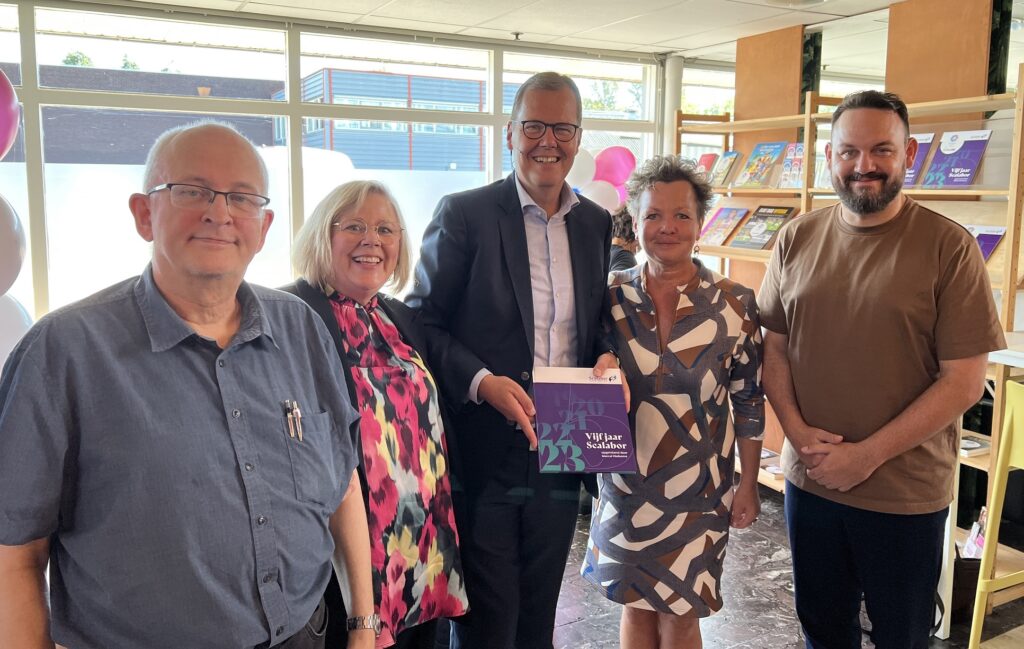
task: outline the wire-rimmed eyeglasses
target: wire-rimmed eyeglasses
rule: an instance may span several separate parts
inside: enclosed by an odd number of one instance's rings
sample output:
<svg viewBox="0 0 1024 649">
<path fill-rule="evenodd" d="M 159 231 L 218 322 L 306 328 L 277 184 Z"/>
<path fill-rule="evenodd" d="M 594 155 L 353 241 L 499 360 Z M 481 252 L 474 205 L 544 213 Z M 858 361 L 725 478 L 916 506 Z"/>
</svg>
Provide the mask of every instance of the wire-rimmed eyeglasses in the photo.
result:
<svg viewBox="0 0 1024 649">
<path fill-rule="evenodd" d="M 399 225 L 389 222 L 382 222 L 371 226 L 360 220 L 347 220 L 333 223 L 332 227 L 338 230 L 342 233 L 353 238 L 364 238 L 370 230 L 373 230 L 382 243 L 393 243 L 399 239 L 403 230 Z"/>
</svg>

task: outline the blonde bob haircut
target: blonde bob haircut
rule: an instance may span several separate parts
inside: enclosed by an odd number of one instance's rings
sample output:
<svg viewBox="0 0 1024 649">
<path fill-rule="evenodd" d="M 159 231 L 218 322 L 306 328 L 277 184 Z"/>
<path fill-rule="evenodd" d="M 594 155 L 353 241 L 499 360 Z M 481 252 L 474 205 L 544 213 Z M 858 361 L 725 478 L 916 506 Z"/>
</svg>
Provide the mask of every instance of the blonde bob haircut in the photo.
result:
<svg viewBox="0 0 1024 649">
<path fill-rule="evenodd" d="M 332 260 L 332 240 L 333 226 L 340 218 L 358 210 L 370 194 L 378 194 L 384 197 L 391 206 L 402 229 L 398 260 L 395 270 L 385 285 L 393 293 L 399 293 L 407 284 L 411 271 L 409 235 L 401 212 L 391 192 L 380 182 L 370 180 L 348 181 L 335 188 L 322 199 L 297 233 L 292 249 L 292 264 L 295 272 L 312 285 L 327 293 L 330 286 L 333 275 Z"/>
</svg>

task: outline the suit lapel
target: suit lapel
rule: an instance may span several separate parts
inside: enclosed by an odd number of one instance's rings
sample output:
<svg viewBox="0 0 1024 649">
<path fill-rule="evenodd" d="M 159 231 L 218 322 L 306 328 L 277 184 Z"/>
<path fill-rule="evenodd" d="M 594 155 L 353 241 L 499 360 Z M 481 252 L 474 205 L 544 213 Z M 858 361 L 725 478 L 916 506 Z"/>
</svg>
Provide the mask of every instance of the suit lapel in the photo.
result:
<svg viewBox="0 0 1024 649">
<path fill-rule="evenodd" d="M 508 176 L 502 187 L 501 205 L 503 212 L 498 221 L 499 229 L 507 270 L 513 286 L 513 290 L 523 322 L 523 329 L 526 335 L 531 357 L 534 353 L 534 320 L 532 287 L 530 277 L 530 265 L 524 220 L 513 173 Z"/>
<path fill-rule="evenodd" d="M 298 296 L 306 302 L 323 320 L 334 342 L 336 350 L 346 372 L 346 380 L 351 367 L 343 351 L 344 347 L 340 330 L 328 297 L 321 291 L 301 278 L 296 284 Z"/>
<path fill-rule="evenodd" d="M 575 302 L 575 318 L 578 345 L 577 358 L 582 360 L 588 356 L 582 350 L 587 337 L 585 328 L 588 324 L 589 302 L 589 283 L 588 266 L 590 262 L 585 253 L 593 247 L 588 245 L 586 229 L 581 221 L 583 217 L 581 210 L 582 204 L 579 204 L 566 215 L 566 225 L 569 244 L 571 264 L 573 276 L 573 287 Z"/>
</svg>

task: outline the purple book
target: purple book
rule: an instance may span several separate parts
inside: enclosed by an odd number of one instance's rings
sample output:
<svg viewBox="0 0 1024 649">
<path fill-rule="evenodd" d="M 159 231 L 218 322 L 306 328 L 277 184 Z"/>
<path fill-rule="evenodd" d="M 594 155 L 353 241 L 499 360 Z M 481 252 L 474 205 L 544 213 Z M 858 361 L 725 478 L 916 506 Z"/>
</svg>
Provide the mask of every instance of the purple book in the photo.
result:
<svg viewBox="0 0 1024 649">
<path fill-rule="evenodd" d="M 922 184 L 923 188 L 965 187 L 972 184 L 991 135 L 992 130 L 977 130 L 975 131 L 952 131 L 943 133 Z"/>
<path fill-rule="evenodd" d="M 986 261 L 990 258 L 996 247 L 1005 234 L 1006 230 L 1006 226 L 991 226 L 970 225 L 965 226 L 968 230 L 974 236 L 980 247 L 983 257 Z"/>
<path fill-rule="evenodd" d="M 918 151 L 913 166 L 907 169 L 903 186 L 907 188 L 912 187 L 918 182 L 923 165 L 926 160 L 934 139 L 934 133 L 921 133 L 911 135 L 918 143 Z"/>
<path fill-rule="evenodd" d="M 607 371 L 603 377 L 593 377 L 591 368 L 566 368 L 536 367 L 534 374 L 534 396 L 536 407 L 536 427 L 540 468 L 541 473 L 565 472 L 570 473 L 635 473 L 637 469 L 633 438 L 625 405 L 620 372 L 616 370 Z"/>
</svg>

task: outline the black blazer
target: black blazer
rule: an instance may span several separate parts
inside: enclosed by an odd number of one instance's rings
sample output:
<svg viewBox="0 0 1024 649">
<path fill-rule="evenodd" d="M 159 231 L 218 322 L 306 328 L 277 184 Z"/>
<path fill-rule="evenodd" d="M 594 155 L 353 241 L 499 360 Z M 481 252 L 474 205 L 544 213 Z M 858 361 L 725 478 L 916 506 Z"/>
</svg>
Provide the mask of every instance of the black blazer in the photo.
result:
<svg viewBox="0 0 1024 649">
<path fill-rule="evenodd" d="M 505 179 L 481 188 L 443 197 L 425 232 L 413 290 L 406 299 L 428 334 L 428 350 L 432 364 L 442 372 L 441 382 L 450 408 L 461 458 L 462 482 L 468 493 L 478 493 L 501 463 L 509 447 L 526 447 L 525 437 L 492 406 L 467 401 L 471 379 L 483 368 L 518 381 L 528 391 L 533 380 L 534 314 L 525 224 L 513 174 Z M 584 197 L 565 217 L 573 272 L 579 366 L 592 366 L 600 354 L 615 349 L 612 335 L 607 282 L 612 222 L 607 211 Z"/>
</svg>

